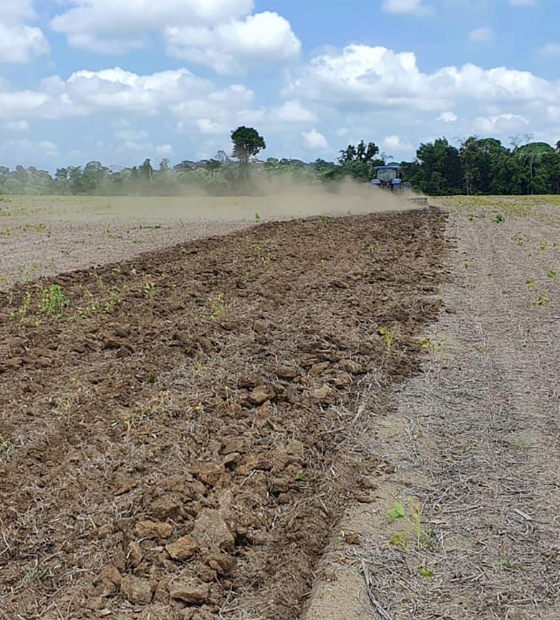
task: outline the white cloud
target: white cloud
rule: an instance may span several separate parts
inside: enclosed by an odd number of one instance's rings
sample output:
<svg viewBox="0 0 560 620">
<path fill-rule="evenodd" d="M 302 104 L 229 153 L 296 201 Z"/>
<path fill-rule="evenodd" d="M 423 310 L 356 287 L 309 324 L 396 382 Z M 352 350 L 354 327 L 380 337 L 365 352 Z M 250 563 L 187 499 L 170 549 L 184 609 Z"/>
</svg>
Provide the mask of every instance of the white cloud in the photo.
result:
<svg viewBox="0 0 560 620">
<path fill-rule="evenodd" d="M 538 49 L 540 55 L 555 57 L 560 55 L 560 43 L 550 43 Z"/>
<path fill-rule="evenodd" d="M 155 149 L 158 156 L 167 158 L 172 156 L 173 152 L 173 148 L 172 145 L 166 144 L 162 145 L 158 145 Z"/>
<path fill-rule="evenodd" d="M 124 142 L 130 142 L 139 141 L 147 139 L 149 135 L 146 131 L 142 130 L 128 129 L 122 129 L 115 132 L 115 138 Z"/>
<path fill-rule="evenodd" d="M 254 124 L 266 118 L 265 110 L 256 108 L 253 103 L 254 93 L 242 85 L 235 85 L 219 88 L 211 81 L 196 76 L 185 68 L 146 75 L 139 75 L 117 67 L 95 72 L 85 70 L 74 73 L 65 81 L 55 76 L 42 81 L 41 88 L 35 91 L 10 91 L 0 81 L 0 118 L 10 121 L 40 118 L 53 119 L 111 113 L 118 115 L 133 113 L 152 116 L 163 113 L 173 116 L 184 133 L 205 134 L 228 134 L 232 127 L 243 124 Z M 113 125 L 115 137 L 133 150 L 137 144 L 143 146 L 147 137 L 145 131 L 132 129 L 130 122 L 122 118 Z"/>
<path fill-rule="evenodd" d="M 324 135 L 319 132 L 315 129 L 313 129 L 308 132 L 304 132 L 301 134 L 304 140 L 304 145 L 306 149 L 315 151 L 328 150 L 329 146 L 328 142 Z"/>
<path fill-rule="evenodd" d="M 47 157 L 56 157 L 60 156 L 60 152 L 57 145 L 50 141 L 46 140 L 45 141 L 39 142 L 37 146 L 41 150 L 42 150 Z"/>
<path fill-rule="evenodd" d="M 479 117 L 474 120 L 474 127 L 477 132 L 481 132 L 487 134 L 501 134 L 508 132 L 520 131 L 526 129 L 530 124 L 528 119 L 521 115 L 508 113 L 501 114 L 489 117 Z"/>
<path fill-rule="evenodd" d="M 381 144 L 384 149 L 390 150 L 397 154 L 414 153 L 414 148 L 407 140 L 403 139 L 396 135 L 391 135 L 384 138 Z"/>
<path fill-rule="evenodd" d="M 291 100 L 286 102 L 280 107 L 273 109 L 271 116 L 273 121 L 278 121 L 288 123 L 311 123 L 317 120 L 317 115 L 306 108 L 297 100 Z"/>
<path fill-rule="evenodd" d="M 29 129 L 29 123 L 26 121 L 15 121 L 11 122 L 7 122 L 2 125 L 2 128 L 7 131 L 20 132 L 27 132 Z"/>
<path fill-rule="evenodd" d="M 48 158 L 58 158 L 61 154 L 57 145 L 50 141 L 46 140 L 38 142 L 33 142 L 26 139 L 20 140 L 10 140 L 5 142 L 0 145 L 0 149 L 5 153 L 7 150 L 12 155 L 23 158 L 28 159 L 32 156 L 42 155 Z"/>
<path fill-rule="evenodd" d="M 345 127 L 341 127 L 335 131 L 335 134 L 339 137 L 347 137 L 350 132 L 350 130 L 349 129 Z"/>
<path fill-rule="evenodd" d="M 527 71 L 520 71 L 499 67 L 487 70 L 470 63 L 461 67 L 447 66 L 431 73 L 420 72 L 415 54 L 411 52 L 395 52 L 383 47 L 371 47 L 363 45 L 350 45 L 341 50 L 333 50 L 312 59 L 295 78 L 291 79 L 284 91 L 286 96 L 328 105 L 339 111 L 354 111 L 371 109 L 371 105 L 414 109 L 446 111 L 459 100 L 475 100 L 487 103 L 517 102 L 526 103 L 535 101 L 553 103 L 560 95 L 560 82 L 542 79 Z"/>
<path fill-rule="evenodd" d="M 423 4 L 423 0 L 383 0 L 382 10 L 386 12 L 398 14 L 410 14 L 425 15 L 433 13 L 433 8 Z"/>
<path fill-rule="evenodd" d="M 474 29 L 470 32 L 468 37 L 471 42 L 484 43 L 491 42 L 494 38 L 494 34 L 493 30 L 489 27 L 481 27 Z"/>
<path fill-rule="evenodd" d="M 70 45 L 96 52 L 121 53 L 146 46 L 150 32 L 162 34 L 169 54 L 173 57 L 207 65 L 222 73 L 231 73 L 241 71 L 245 61 L 259 61 L 272 62 L 283 61 L 299 56 L 301 46 L 288 21 L 277 13 L 269 11 L 253 14 L 255 0 L 149 0 L 135 0 L 129 3 L 118 0 L 66 0 L 71 7 L 51 20 L 52 29 L 67 35 Z"/>
<path fill-rule="evenodd" d="M 166 28 L 165 35 L 169 55 L 179 59 L 192 61 L 207 65 L 220 73 L 234 73 L 242 70 L 241 62 L 249 60 L 271 62 L 288 60 L 298 56 L 302 45 L 291 29 L 290 22 L 273 11 L 247 16 L 245 20 L 235 20 L 224 24 L 220 24 L 213 28 L 192 26 L 177 27 L 171 26 Z"/>
<path fill-rule="evenodd" d="M 457 121 L 458 117 L 457 116 L 454 112 L 450 111 L 446 111 L 439 115 L 439 116 L 436 120 L 436 121 L 440 121 L 446 123 L 451 123 Z"/>
<path fill-rule="evenodd" d="M 39 28 L 28 25 L 24 22 L 35 18 L 35 14 L 31 0 L 10 0 L 0 11 L 0 63 L 27 63 L 35 57 L 49 53 L 49 45 L 43 33 Z"/>
</svg>

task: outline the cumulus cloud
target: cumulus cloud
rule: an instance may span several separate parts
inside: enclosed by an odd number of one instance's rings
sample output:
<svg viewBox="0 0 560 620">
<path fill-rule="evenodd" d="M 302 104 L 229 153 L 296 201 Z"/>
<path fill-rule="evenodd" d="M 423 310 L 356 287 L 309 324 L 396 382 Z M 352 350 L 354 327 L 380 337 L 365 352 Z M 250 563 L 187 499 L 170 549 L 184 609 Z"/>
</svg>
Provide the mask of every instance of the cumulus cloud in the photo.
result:
<svg viewBox="0 0 560 620">
<path fill-rule="evenodd" d="M 481 27 L 474 29 L 470 32 L 468 37 L 471 42 L 482 43 L 486 43 L 492 41 L 494 38 L 494 34 L 493 30 L 489 27 Z"/>
<path fill-rule="evenodd" d="M 457 121 L 458 117 L 457 116 L 454 112 L 450 111 L 446 111 L 439 115 L 439 117 L 435 120 L 446 123 L 451 123 Z"/>
<path fill-rule="evenodd" d="M 383 0 L 382 9 L 386 12 L 398 14 L 409 14 L 424 15 L 431 14 L 434 10 L 429 6 L 425 5 L 422 0 Z"/>
<path fill-rule="evenodd" d="M 182 131 L 209 134 L 227 134 L 236 125 L 254 123 L 265 118 L 265 111 L 254 107 L 254 93 L 243 85 L 232 85 L 222 88 L 217 87 L 213 82 L 196 76 L 186 69 L 180 69 L 160 72 L 148 75 L 139 75 L 117 67 L 96 72 L 83 70 L 73 73 L 66 81 L 57 76 L 43 80 L 40 89 L 33 91 L 11 91 L 0 83 L 0 119 L 14 121 L 32 118 L 54 119 L 112 113 L 119 116 L 132 113 L 151 116 L 161 113 L 172 114 Z M 147 136 L 144 131 L 132 129 L 129 122 L 120 120 L 114 126 L 115 137 L 130 150 L 136 145 L 143 145 Z"/>
<path fill-rule="evenodd" d="M 172 145 L 166 144 L 162 145 L 158 145 L 155 149 L 158 156 L 167 158 L 172 156 L 173 152 L 173 148 Z"/>
<path fill-rule="evenodd" d="M 302 136 L 304 140 L 304 147 L 309 150 L 317 151 L 328 150 L 329 146 L 328 142 L 325 136 L 319 132 L 315 129 L 313 129 L 308 132 L 303 132 Z"/>
<path fill-rule="evenodd" d="M 143 130 L 129 129 L 121 129 L 115 132 L 115 138 L 123 142 L 132 142 L 144 140 L 148 138 L 149 134 Z"/>
<path fill-rule="evenodd" d="M 505 113 L 487 117 L 477 117 L 474 121 L 474 127 L 476 131 L 487 134 L 502 134 L 505 132 L 511 132 L 520 131 L 526 129 L 530 124 L 528 119 L 521 115 L 509 113 Z"/>
<path fill-rule="evenodd" d="M 242 20 L 236 20 L 212 27 L 185 26 L 181 27 L 171 26 L 166 28 L 164 34 L 167 44 L 168 54 L 176 58 L 208 65 L 218 72 L 228 74 L 242 71 L 242 61 L 255 60 L 270 62 L 288 60 L 298 56 L 302 45 L 291 29 L 290 23 L 284 18 L 274 12 L 264 12 L 255 15 L 251 15 Z"/>
<path fill-rule="evenodd" d="M 36 57 L 49 53 L 49 46 L 47 40 L 40 28 L 28 25 L 26 22 L 35 18 L 32 0 L 11 0 L 0 10 L 0 63 L 27 63 Z"/>
<path fill-rule="evenodd" d="M 540 55 L 553 57 L 560 56 L 560 43 L 550 43 L 538 49 Z"/>
<path fill-rule="evenodd" d="M 5 142 L 0 145 L 1 152 L 8 152 L 12 155 L 27 159 L 31 156 L 43 155 L 48 158 L 58 158 L 61 154 L 57 145 L 51 141 L 46 140 L 37 142 L 25 139 L 19 140 L 10 140 Z"/>
<path fill-rule="evenodd" d="M 2 128 L 7 131 L 18 132 L 27 132 L 29 129 L 29 123 L 26 121 L 15 121 L 11 122 L 7 122 L 2 125 Z"/>
<path fill-rule="evenodd" d="M 268 11 L 252 14 L 255 0 L 136 0 L 130 3 L 119 0 L 68 0 L 72 7 L 53 18 L 51 24 L 55 31 L 66 34 L 70 45 L 96 52 L 123 53 L 132 49 L 144 47 L 149 33 L 160 33 L 164 38 L 168 53 L 174 57 L 207 65 L 221 73 L 231 73 L 241 71 L 245 61 L 264 61 L 269 62 L 284 61 L 298 56 L 301 46 L 288 21 L 277 13 Z"/>
<path fill-rule="evenodd" d="M 449 110 L 457 100 L 476 100 L 489 103 L 514 102 L 527 103 L 536 101 L 553 103 L 560 94 L 560 82 L 542 79 L 527 71 L 521 71 L 499 67 L 487 70 L 470 63 L 461 67 L 447 66 L 431 73 L 424 73 L 419 69 L 415 54 L 411 52 L 396 52 L 380 46 L 350 45 L 341 50 L 333 50 L 312 59 L 299 74 L 290 80 L 284 91 L 284 95 L 304 101 L 316 101 L 342 111 L 367 109 L 374 105 L 382 107 L 399 107 L 417 110 Z"/>
<path fill-rule="evenodd" d="M 279 107 L 273 109 L 271 115 L 273 121 L 279 121 L 285 123 L 311 123 L 317 120 L 316 114 L 306 108 L 297 100 L 289 100 Z"/>
<path fill-rule="evenodd" d="M 383 148 L 392 151 L 397 154 L 402 155 L 414 152 L 414 148 L 409 141 L 400 137 L 396 135 L 391 135 L 384 138 L 381 144 Z"/>
</svg>

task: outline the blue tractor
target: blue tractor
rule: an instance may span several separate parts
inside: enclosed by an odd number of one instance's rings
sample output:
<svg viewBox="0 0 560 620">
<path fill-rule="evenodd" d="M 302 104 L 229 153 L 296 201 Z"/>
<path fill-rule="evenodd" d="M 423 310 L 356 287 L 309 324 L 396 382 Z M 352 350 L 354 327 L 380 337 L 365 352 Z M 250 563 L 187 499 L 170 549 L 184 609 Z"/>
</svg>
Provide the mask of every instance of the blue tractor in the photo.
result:
<svg viewBox="0 0 560 620">
<path fill-rule="evenodd" d="M 427 198 L 421 197 L 411 197 L 412 189 L 411 184 L 402 180 L 402 171 L 400 165 L 385 165 L 375 167 L 374 172 L 375 176 L 370 182 L 372 186 L 382 190 L 389 191 L 396 194 L 407 194 L 407 198 L 418 204 L 427 204 Z"/>
<path fill-rule="evenodd" d="M 388 190 L 394 192 L 401 192 L 406 189 L 411 189 L 410 183 L 404 183 L 402 179 L 402 174 L 401 167 L 397 165 L 385 165 L 375 167 L 374 170 L 375 177 L 371 180 L 371 184 L 385 190 Z"/>
</svg>

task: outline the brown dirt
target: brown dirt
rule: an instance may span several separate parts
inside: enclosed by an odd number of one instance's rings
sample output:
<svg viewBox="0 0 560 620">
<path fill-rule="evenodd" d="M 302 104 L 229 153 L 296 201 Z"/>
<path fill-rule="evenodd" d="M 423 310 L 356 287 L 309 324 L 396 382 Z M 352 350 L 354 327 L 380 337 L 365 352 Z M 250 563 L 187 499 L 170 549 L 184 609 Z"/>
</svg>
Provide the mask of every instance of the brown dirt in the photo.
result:
<svg viewBox="0 0 560 620">
<path fill-rule="evenodd" d="M 0 617 L 49 620 L 110 619 L 172 620 L 235 617 L 287 620 L 297 618 L 312 585 L 315 567 L 350 496 L 367 502 L 374 480 L 388 468 L 386 462 L 359 445 L 358 436 L 372 430 L 377 416 L 390 408 L 391 388 L 417 371 L 420 348 L 417 337 L 424 324 L 436 318 L 441 301 L 436 295 L 442 274 L 444 220 L 438 210 L 428 209 L 406 213 L 270 224 L 226 236 L 191 242 L 124 262 L 18 287 L 0 296 Z M 38 303 L 51 283 L 59 284 L 69 303 L 51 314 L 39 311 Z M 376 410 L 359 408 L 364 393 L 376 393 Z"/>
<path fill-rule="evenodd" d="M 161 249 L 177 243 L 235 231 L 251 226 L 255 222 L 248 220 L 184 221 L 150 217 L 111 218 L 97 215 L 90 208 L 81 222 L 77 215 L 69 216 L 63 213 L 51 218 L 41 213 L 34 217 L 0 217 L 0 290 L 6 290 L 16 282 L 33 281 L 40 277 L 51 277 L 70 270 L 90 268 L 140 255 L 149 251 Z"/>
</svg>

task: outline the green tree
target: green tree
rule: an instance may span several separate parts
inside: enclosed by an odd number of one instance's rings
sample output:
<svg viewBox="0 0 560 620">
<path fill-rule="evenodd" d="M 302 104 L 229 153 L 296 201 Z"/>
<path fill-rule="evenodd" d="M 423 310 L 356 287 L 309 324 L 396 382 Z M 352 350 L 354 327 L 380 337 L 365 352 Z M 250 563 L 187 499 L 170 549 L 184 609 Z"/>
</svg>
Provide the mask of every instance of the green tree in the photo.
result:
<svg viewBox="0 0 560 620">
<path fill-rule="evenodd" d="M 440 138 L 431 143 L 422 144 L 417 151 L 417 159 L 418 167 L 417 172 L 411 182 L 417 187 L 427 194 L 432 195 L 460 194 L 462 190 L 462 183 L 463 179 L 461 163 L 458 149 L 453 146 L 444 138 Z"/>
<path fill-rule="evenodd" d="M 255 156 L 262 150 L 266 149 L 266 144 L 264 138 L 260 135 L 256 129 L 242 126 L 231 132 L 231 137 L 233 144 L 233 157 L 237 158 L 243 167 L 247 168 L 251 157 Z"/>
<path fill-rule="evenodd" d="M 379 159 L 379 148 L 373 141 L 366 144 L 364 140 L 361 140 L 358 146 L 350 145 L 345 149 L 340 151 L 340 155 L 338 159 L 338 163 L 343 166 L 353 163 L 359 162 L 362 163 L 371 163 Z"/>
<path fill-rule="evenodd" d="M 502 193 L 497 188 L 495 181 L 497 170 L 502 167 L 503 161 L 509 157 L 509 153 L 499 140 L 491 138 L 480 139 L 472 135 L 463 142 L 459 151 L 463 176 L 463 190 L 467 195 L 476 194 Z"/>
</svg>

